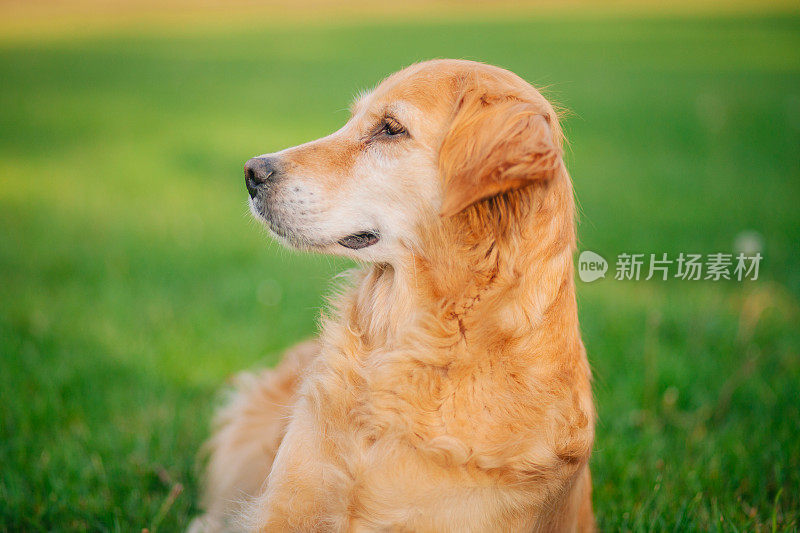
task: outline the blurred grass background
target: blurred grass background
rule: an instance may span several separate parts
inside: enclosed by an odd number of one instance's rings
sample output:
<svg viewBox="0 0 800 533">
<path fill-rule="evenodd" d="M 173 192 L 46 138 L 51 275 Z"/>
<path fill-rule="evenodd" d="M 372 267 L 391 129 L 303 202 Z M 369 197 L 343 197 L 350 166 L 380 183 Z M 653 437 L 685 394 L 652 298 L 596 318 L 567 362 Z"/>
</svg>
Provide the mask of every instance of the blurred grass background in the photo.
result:
<svg viewBox="0 0 800 533">
<path fill-rule="evenodd" d="M 216 11 L 125 19 L 79 12 L 67 25 L 59 18 L 8 19 L 0 28 L 0 530 L 178 531 L 198 510 L 198 449 L 208 434 L 209 418 L 229 375 L 243 369 L 274 364 L 283 348 L 314 333 L 316 317 L 342 261 L 287 252 L 268 240 L 247 213 L 240 167 L 248 157 L 320 137 L 345 122 L 350 96 L 413 61 L 452 56 L 498 64 L 519 73 L 571 112 L 564 117 L 570 144 L 567 156 L 580 206 L 580 246 L 612 259 L 619 253 L 733 252 L 736 235 L 753 230 L 763 235 L 764 259 L 758 282 L 621 282 L 609 279 L 579 286 L 582 329 L 594 372 L 599 421 L 593 468 L 597 517 L 602 530 L 797 531 L 800 518 L 800 252 L 800 15 L 790 9 L 705 4 L 687 3 L 671 10 L 580 9 L 579 3 L 563 8 L 500 11 L 473 4 L 451 17 L 445 8 L 426 18 L 417 10 L 352 19 L 342 16 L 274 16 L 266 9 L 231 18 Z"/>
</svg>

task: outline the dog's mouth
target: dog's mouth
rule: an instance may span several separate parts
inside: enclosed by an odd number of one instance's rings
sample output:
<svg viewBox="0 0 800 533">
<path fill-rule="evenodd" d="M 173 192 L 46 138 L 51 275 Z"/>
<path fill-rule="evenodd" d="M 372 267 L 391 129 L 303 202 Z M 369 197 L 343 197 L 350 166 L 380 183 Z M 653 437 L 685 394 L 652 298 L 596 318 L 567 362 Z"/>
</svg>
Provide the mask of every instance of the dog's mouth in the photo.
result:
<svg viewBox="0 0 800 533">
<path fill-rule="evenodd" d="M 333 244 L 330 240 L 321 241 L 308 238 L 303 232 L 294 231 L 291 226 L 286 226 L 275 211 L 264 207 L 264 203 L 255 198 L 250 200 L 251 211 L 255 217 L 265 223 L 272 233 L 288 246 L 303 249 L 327 248 Z M 348 235 L 334 242 L 350 250 L 360 250 L 378 243 L 380 239 L 380 233 L 376 230 L 367 230 Z"/>
<path fill-rule="evenodd" d="M 347 236 L 337 241 L 337 243 L 346 248 L 356 250 L 365 248 L 374 245 L 380 240 L 380 234 L 376 231 L 362 231 L 364 232 L 355 233 Z"/>
</svg>

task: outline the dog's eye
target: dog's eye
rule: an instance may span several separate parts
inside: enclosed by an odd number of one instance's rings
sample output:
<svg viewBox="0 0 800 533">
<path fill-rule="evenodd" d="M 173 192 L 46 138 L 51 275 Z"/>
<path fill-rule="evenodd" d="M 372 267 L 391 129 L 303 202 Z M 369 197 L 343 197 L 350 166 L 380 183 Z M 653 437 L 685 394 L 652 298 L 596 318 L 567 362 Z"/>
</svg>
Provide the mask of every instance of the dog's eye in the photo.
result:
<svg viewBox="0 0 800 533">
<path fill-rule="evenodd" d="M 384 117 L 381 124 L 381 133 L 390 136 L 397 136 L 406 133 L 405 128 L 395 119 L 391 117 Z"/>
</svg>

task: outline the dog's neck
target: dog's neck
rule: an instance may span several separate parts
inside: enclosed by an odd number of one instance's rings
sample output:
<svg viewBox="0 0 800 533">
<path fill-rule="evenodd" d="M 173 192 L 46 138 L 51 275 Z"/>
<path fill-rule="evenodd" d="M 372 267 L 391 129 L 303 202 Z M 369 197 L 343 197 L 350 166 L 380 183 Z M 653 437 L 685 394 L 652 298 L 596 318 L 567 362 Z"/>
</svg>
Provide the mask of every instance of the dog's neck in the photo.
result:
<svg viewBox="0 0 800 533">
<path fill-rule="evenodd" d="M 443 353 L 478 354 L 495 349 L 531 352 L 539 345 L 558 342 L 551 332 L 578 328 L 574 289 L 572 256 L 574 245 L 573 201 L 570 180 L 565 174 L 550 183 L 535 185 L 503 197 L 488 200 L 454 217 L 437 221 L 423 232 L 427 240 L 403 262 L 395 265 L 374 265 L 368 268 L 355 289 L 340 305 L 341 317 L 367 350 L 372 346 L 399 347 L 408 342 L 426 342 L 434 338 L 441 351 L 434 350 L 437 358 Z M 574 352 L 578 347 L 558 347 Z M 563 335 L 564 338 L 580 338 L 576 335 Z"/>
</svg>

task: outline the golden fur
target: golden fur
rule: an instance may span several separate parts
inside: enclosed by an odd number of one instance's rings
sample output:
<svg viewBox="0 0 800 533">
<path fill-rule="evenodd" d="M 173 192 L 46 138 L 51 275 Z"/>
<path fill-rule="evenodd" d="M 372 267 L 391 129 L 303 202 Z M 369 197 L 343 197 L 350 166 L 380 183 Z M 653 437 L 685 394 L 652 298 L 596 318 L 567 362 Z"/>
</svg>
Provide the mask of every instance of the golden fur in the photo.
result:
<svg viewBox="0 0 800 533">
<path fill-rule="evenodd" d="M 573 278 L 574 210 L 571 182 L 561 157 L 562 135 L 553 107 L 531 86 L 509 71 L 473 62 L 444 60 L 418 64 L 393 75 L 357 104 L 353 120 L 390 102 L 403 101 L 425 112 L 414 124 L 413 148 L 430 154 L 439 210 L 416 208 L 414 231 L 406 236 L 408 252 L 363 267 L 335 300 L 331 315 L 323 318 L 319 339 L 291 351 L 277 369 L 251 376 L 222 414 L 212 440 L 204 503 L 207 514 L 194 524 L 197 530 L 466 532 L 473 531 L 593 531 L 589 465 L 595 418 L 590 385 L 590 373 L 579 331 Z M 351 143 L 338 134 L 280 154 L 295 167 L 309 165 L 323 175 L 326 167 L 356 164 L 365 142 L 354 136 Z M 380 148 L 383 159 L 393 157 L 400 145 Z M 324 187 L 338 187 L 332 179 Z"/>
</svg>

